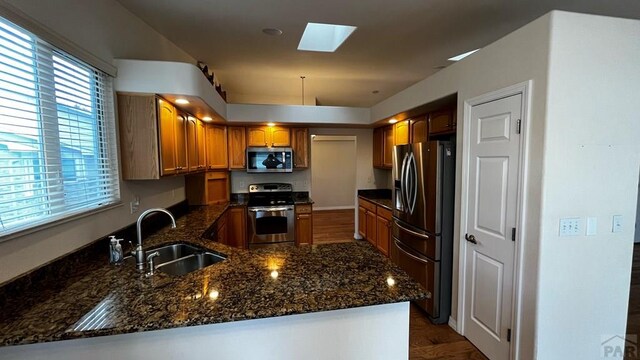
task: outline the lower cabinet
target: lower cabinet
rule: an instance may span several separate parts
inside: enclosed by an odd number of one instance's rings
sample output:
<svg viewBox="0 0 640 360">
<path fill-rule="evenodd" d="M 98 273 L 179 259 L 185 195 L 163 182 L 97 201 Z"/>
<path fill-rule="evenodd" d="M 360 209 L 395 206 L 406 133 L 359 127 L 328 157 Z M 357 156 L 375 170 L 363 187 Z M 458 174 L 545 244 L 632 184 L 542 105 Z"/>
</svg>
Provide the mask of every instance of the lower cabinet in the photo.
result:
<svg viewBox="0 0 640 360">
<path fill-rule="evenodd" d="M 226 210 L 221 217 L 217 220 L 216 225 L 216 231 L 215 240 L 220 243 L 224 244 L 228 244 L 228 218 Z"/>
<path fill-rule="evenodd" d="M 388 257 L 391 237 L 391 224 L 392 214 L 390 210 L 363 199 L 359 199 L 359 206 L 358 217 L 359 221 L 358 230 L 359 234 L 368 241 L 383 254 Z"/>
<path fill-rule="evenodd" d="M 313 245 L 313 225 L 312 204 L 306 204 L 304 205 L 296 205 L 295 208 L 296 217 L 295 224 L 295 241 L 296 245 Z"/>
<path fill-rule="evenodd" d="M 228 208 L 225 213 L 227 217 L 227 245 L 239 248 L 247 248 L 246 230 L 247 228 L 247 214 L 246 207 L 242 206 Z"/>
</svg>

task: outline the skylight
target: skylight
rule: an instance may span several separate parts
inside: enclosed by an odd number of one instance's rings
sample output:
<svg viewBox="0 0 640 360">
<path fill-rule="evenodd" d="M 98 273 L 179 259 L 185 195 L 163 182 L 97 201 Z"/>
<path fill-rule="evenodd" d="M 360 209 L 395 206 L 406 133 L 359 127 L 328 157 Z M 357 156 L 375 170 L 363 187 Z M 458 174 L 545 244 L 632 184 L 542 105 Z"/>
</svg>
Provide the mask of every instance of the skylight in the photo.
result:
<svg viewBox="0 0 640 360">
<path fill-rule="evenodd" d="M 315 23 L 308 23 L 298 46 L 298 50 L 307 51 L 330 52 L 335 52 L 341 45 L 353 32 L 357 27 L 353 26 Z"/>
<path fill-rule="evenodd" d="M 452 57 L 447 60 L 451 61 L 459 61 L 468 56 L 476 52 L 481 49 L 476 49 L 471 51 Z"/>
</svg>

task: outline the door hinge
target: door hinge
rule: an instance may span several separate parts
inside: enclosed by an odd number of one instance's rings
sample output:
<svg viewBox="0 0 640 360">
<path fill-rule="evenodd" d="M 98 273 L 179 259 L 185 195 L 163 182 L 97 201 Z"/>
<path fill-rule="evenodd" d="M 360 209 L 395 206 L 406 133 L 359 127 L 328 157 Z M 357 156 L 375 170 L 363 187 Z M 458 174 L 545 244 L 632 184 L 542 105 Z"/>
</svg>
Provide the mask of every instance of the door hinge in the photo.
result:
<svg viewBox="0 0 640 360">
<path fill-rule="evenodd" d="M 521 133 L 521 119 L 518 119 L 517 122 L 516 127 L 516 131 L 517 129 L 516 133 L 519 134 Z"/>
<path fill-rule="evenodd" d="M 511 340 L 511 331 L 510 327 L 507 331 L 507 341 L 510 342 Z"/>
<path fill-rule="evenodd" d="M 516 240 L 516 228 L 512 228 L 512 237 L 511 235 L 512 241 L 514 241 Z"/>
</svg>

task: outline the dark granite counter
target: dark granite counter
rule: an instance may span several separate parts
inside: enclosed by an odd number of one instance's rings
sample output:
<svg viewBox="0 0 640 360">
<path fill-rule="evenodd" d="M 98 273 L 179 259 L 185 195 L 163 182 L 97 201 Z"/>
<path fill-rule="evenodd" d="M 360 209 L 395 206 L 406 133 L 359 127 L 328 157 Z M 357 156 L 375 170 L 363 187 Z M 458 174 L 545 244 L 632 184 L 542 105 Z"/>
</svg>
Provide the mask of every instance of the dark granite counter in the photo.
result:
<svg viewBox="0 0 640 360">
<path fill-rule="evenodd" d="M 386 208 L 389 210 L 393 210 L 392 195 L 391 190 L 387 189 L 368 189 L 364 190 L 358 190 L 358 196 L 366 200 Z"/>
<path fill-rule="evenodd" d="M 310 204 L 314 204 L 313 200 L 309 197 L 309 192 L 305 191 L 303 192 L 295 192 L 293 193 L 294 203 L 299 205 Z"/>
<path fill-rule="evenodd" d="M 233 248 L 201 238 L 201 234 L 223 213 L 227 205 L 198 207 L 178 220 L 176 229 L 164 228 L 144 240 L 145 249 L 176 242 L 188 242 L 228 256 L 226 261 L 180 277 L 172 277 L 160 272 L 149 278 L 136 272 L 133 266 L 94 265 L 104 259 L 87 260 L 87 269 L 72 277 L 59 279 L 49 290 L 27 291 L 6 302 L 0 311 L 0 346 L 35 343 L 201 325 L 349 308 L 421 299 L 426 295 L 419 285 L 365 242 L 358 242 L 297 247 L 271 248 L 247 251 Z M 98 309 L 102 312 L 103 320 L 90 326 L 89 316 Z M 391 277 L 396 282 L 390 286 L 386 280 Z"/>
</svg>

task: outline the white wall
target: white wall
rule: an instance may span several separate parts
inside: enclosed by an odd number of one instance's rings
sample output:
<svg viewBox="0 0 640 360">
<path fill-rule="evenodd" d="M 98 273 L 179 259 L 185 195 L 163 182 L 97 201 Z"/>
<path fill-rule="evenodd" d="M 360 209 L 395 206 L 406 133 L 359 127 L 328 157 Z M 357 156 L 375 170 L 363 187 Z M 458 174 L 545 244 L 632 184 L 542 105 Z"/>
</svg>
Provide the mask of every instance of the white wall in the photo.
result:
<svg viewBox="0 0 640 360">
<path fill-rule="evenodd" d="M 365 108 L 326 106 L 313 106 L 291 105 L 286 106 L 274 105 L 232 104 L 227 104 L 227 120 L 230 122 L 253 122 L 264 123 L 268 122 L 287 123 L 296 123 L 325 124 L 329 125 L 342 124 L 353 126 L 368 126 L 370 123 L 370 108 Z"/>
<path fill-rule="evenodd" d="M 531 115 L 527 131 L 530 142 L 526 153 L 528 160 L 527 174 L 531 174 L 525 195 L 528 199 L 526 209 L 527 229 L 522 243 L 527 254 L 523 260 L 523 301 L 521 305 L 522 316 L 521 329 L 514 329 L 514 336 L 521 336 L 520 353 L 522 359 L 532 358 L 534 349 L 535 313 L 537 290 L 538 240 L 541 178 L 535 175 L 541 174 L 542 156 L 542 143 L 544 136 L 544 121 L 546 114 L 546 94 L 550 15 L 546 15 L 489 45 L 467 58 L 444 69 L 390 98 L 371 108 L 372 120 L 378 120 L 458 92 L 458 117 L 456 173 L 456 189 L 461 189 L 462 179 L 465 175 L 462 171 L 462 135 L 465 130 L 463 119 L 465 100 L 533 79 Z M 458 264 L 459 246 L 461 240 L 460 223 L 461 205 L 460 191 L 456 190 L 455 202 L 454 235 L 454 264 Z M 452 319 L 457 321 L 457 307 L 458 267 L 454 265 L 453 274 Z"/>
<path fill-rule="evenodd" d="M 9 2 L 32 18 L 107 62 L 112 63 L 114 58 L 132 58 L 196 62 L 191 57 L 125 9 L 116 0 L 94 0 L 90 1 L 76 0 L 41 1 L 37 0 L 14 0 Z M 34 233 L 0 243 L 0 283 L 6 281 L 74 250 L 135 221 L 139 213 L 130 214 L 128 204 L 136 194 L 141 198 L 140 210 L 151 207 L 166 207 L 184 200 L 184 179 L 179 177 L 155 181 L 133 182 L 123 182 L 121 186 L 121 195 L 124 205 L 110 210 Z"/>
<path fill-rule="evenodd" d="M 640 92 L 640 21 L 564 13 L 555 13 L 552 20 L 547 115 L 545 132 L 539 268 L 537 354 L 540 359 L 559 358 L 600 358 L 600 343 L 614 335 L 625 335 L 637 193 L 640 162 L 640 119 L 637 105 Z M 596 236 L 558 237 L 559 218 L 580 217 L 584 221 L 588 215 L 598 220 Z M 612 215 L 623 215 L 623 232 L 611 233 Z"/>
</svg>

